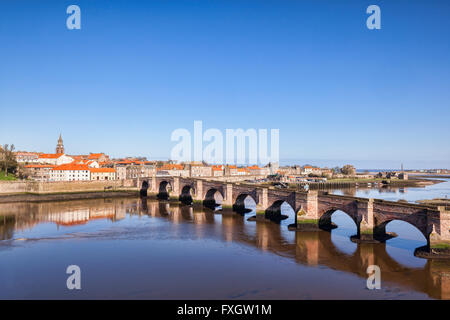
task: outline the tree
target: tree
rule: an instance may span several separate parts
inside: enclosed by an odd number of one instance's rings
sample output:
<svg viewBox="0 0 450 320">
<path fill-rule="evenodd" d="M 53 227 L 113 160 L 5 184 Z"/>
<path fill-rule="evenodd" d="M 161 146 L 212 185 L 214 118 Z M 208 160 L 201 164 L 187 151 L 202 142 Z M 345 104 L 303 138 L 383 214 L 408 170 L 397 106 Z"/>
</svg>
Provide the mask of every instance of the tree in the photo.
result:
<svg viewBox="0 0 450 320">
<path fill-rule="evenodd" d="M 356 174 L 356 170 L 354 166 L 352 165 L 344 165 L 341 169 L 341 173 L 345 175 L 354 175 Z"/>
<path fill-rule="evenodd" d="M 16 170 L 18 165 L 16 160 L 15 157 L 14 152 L 15 148 L 13 143 L 12 145 L 5 144 L 0 150 L 0 157 L 1 167 L 5 173 L 5 176 L 7 176 L 9 172 L 14 173 Z"/>
</svg>

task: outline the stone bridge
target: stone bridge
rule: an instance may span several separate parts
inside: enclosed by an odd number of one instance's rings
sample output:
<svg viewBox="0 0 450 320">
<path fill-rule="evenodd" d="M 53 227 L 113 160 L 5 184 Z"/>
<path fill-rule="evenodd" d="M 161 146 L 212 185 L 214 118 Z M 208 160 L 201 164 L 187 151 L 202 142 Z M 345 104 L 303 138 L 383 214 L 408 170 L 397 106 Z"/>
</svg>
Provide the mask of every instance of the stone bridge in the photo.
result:
<svg viewBox="0 0 450 320">
<path fill-rule="evenodd" d="M 192 178 L 172 177 L 152 177 L 135 179 L 135 186 L 140 189 L 141 195 L 146 197 L 149 193 L 161 199 L 175 199 L 187 204 L 196 203 L 201 203 L 209 207 L 217 206 L 217 198 L 223 198 L 221 204 L 224 209 L 229 208 L 239 212 L 245 209 L 244 200 L 250 196 L 256 204 L 256 219 L 279 221 L 283 219 L 280 208 L 283 203 L 288 203 L 295 213 L 295 222 L 289 227 L 299 230 L 309 231 L 319 229 L 329 230 L 334 227 L 331 221 L 332 214 L 337 210 L 345 212 L 355 223 L 357 227 L 357 234 L 351 238 L 356 242 L 382 242 L 394 236 L 386 233 L 386 225 L 393 220 L 399 220 L 407 222 L 416 227 L 424 236 L 427 241 L 427 254 L 438 254 L 443 252 L 448 255 L 450 244 L 450 212 L 445 207 L 441 207 L 354 197 L 329 194 L 325 192 L 311 191 L 306 192 L 255 185 L 238 183 L 231 183 Z"/>
</svg>

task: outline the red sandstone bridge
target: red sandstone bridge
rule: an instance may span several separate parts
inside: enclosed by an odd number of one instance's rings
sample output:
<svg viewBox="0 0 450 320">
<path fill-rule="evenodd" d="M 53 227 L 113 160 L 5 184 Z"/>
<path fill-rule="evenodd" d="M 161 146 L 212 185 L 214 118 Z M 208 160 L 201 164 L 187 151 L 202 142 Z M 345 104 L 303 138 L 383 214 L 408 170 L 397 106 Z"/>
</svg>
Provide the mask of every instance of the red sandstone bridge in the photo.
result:
<svg viewBox="0 0 450 320">
<path fill-rule="evenodd" d="M 247 197 L 251 197 L 256 204 L 256 219 L 267 219 L 278 221 L 282 219 L 280 206 L 285 202 L 291 206 L 295 213 L 295 223 L 291 226 L 298 230 L 332 229 L 331 215 L 338 210 L 342 211 L 351 217 L 357 227 L 357 235 L 351 238 L 356 242 L 383 242 L 393 236 L 386 233 L 386 225 L 390 222 L 396 220 L 405 221 L 416 227 L 424 236 L 427 240 L 427 249 L 429 254 L 448 254 L 450 243 L 450 211 L 443 207 L 346 196 L 335 195 L 324 192 L 310 191 L 306 192 L 281 189 L 259 185 L 243 184 L 192 178 L 172 177 L 155 177 L 136 179 L 136 187 L 140 188 L 142 197 L 150 194 L 162 199 L 175 199 L 187 203 L 198 202 L 208 206 L 216 205 L 216 194 L 219 193 L 223 197 L 222 207 L 240 211 L 245 208 L 244 201 Z"/>
</svg>

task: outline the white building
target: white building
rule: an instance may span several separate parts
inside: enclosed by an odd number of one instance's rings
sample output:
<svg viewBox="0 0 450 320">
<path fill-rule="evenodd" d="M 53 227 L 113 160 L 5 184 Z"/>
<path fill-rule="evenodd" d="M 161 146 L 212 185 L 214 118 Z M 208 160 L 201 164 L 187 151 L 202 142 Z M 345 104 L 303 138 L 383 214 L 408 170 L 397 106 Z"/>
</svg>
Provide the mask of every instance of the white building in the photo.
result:
<svg viewBox="0 0 450 320">
<path fill-rule="evenodd" d="M 65 164 L 54 167 L 50 172 L 50 181 L 87 181 L 91 179 L 90 174 L 90 168 L 85 164 L 76 164 L 68 163 L 70 164 Z"/>
<path fill-rule="evenodd" d="M 74 159 L 64 154 L 39 154 L 39 158 L 38 158 L 37 162 L 43 164 L 48 164 L 57 165 L 57 166 L 70 163 L 74 161 Z"/>
<path fill-rule="evenodd" d="M 313 173 L 313 167 L 308 165 L 305 165 L 303 168 L 302 174 L 308 175 L 307 174 Z"/>
<path fill-rule="evenodd" d="M 92 180 L 115 180 L 116 178 L 116 172 L 114 168 L 89 168 L 91 179 Z"/>
<path fill-rule="evenodd" d="M 16 161 L 19 163 L 38 163 L 39 154 L 35 152 L 18 152 L 14 155 L 16 155 Z"/>
</svg>

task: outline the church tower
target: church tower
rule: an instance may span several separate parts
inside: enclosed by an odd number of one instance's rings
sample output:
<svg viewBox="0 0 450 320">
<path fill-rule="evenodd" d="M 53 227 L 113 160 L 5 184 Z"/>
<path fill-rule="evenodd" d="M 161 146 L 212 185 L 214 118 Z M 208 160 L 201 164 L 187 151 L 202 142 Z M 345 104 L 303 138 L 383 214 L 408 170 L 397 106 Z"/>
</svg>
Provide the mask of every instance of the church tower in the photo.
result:
<svg viewBox="0 0 450 320">
<path fill-rule="evenodd" d="M 63 141 L 61 135 L 60 133 L 60 135 L 57 143 L 56 152 L 58 154 L 62 154 L 60 153 L 64 154 L 64 148 Z"/>
</svg>

